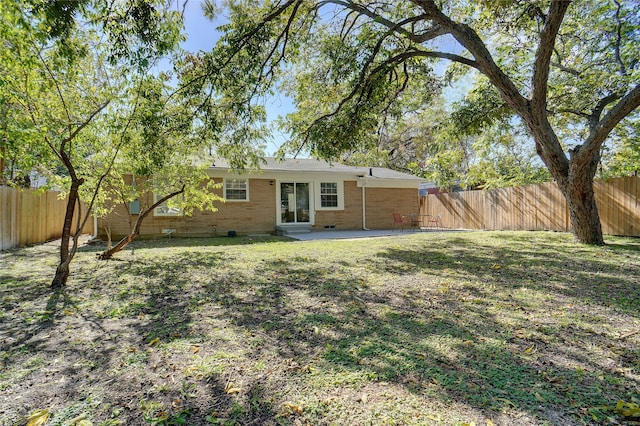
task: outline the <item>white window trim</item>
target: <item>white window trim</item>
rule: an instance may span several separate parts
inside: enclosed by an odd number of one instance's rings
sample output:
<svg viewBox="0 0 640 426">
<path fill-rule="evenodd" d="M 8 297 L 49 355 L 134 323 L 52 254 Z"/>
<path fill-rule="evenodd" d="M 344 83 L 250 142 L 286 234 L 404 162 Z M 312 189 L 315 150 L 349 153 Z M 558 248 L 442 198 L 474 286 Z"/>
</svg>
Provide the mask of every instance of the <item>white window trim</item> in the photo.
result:
<svg viewBox="0 0 640 426">
<path fill-rule="evenodd" d="M 322 179 L 315 182 L 315 210 L 322 211 L 339 211 L 344 210 L 344 182 L 341 180 L 326 179 Z M 337 199 L 338 203 L 337 207 L 322 207 L 321 183 L 336 183 L 337 189 Z"/>
<path fill-rule="evenodd" d="M 163 213 L 158 211 L 159 207 L 159 206 L 155 208 L 154 207 L 153 215 L 157 217 L 179 217 L 184 215 L 184 211 L 181 209 L 175 209 L 178 211 L 174 213 Z M 153 193 L 153 196 L 154 204 L 157 202 L 160 197 L 155 193 Z"/>
<path fill-rule="evenodd" d="M 228 202 L 249 202 L 250 200 L 250 195 L 249 191 L 250 183 L 248 178 L 242 178 L 235 177 L 231 178 L 224 178 L 223 192 L 225 200 Z M 226 197 L 227 183 L 228 180 L 243 180 L 245 181 L 246 189 L 246 199 L 227 199 Z"/>
</svg>

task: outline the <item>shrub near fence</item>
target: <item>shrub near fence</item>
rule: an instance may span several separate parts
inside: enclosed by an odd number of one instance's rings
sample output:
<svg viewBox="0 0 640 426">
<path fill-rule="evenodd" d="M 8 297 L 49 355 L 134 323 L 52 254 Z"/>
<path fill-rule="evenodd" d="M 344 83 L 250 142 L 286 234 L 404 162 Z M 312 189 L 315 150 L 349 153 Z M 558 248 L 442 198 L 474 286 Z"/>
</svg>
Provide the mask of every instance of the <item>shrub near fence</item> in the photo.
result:
<svg viewBox="0 0 640 426">
<path fill-rule="evenodd" d="M 549 183 L 491 190 L 468 191 L 427 195 L 421 198 L 420 203 L 421 214 L 437 215 L 441 213 L 443 225 L 452 228 L 498 230 L 539 230 L 570 231 L 571 228 L 567 204 L 556 183 Z M 613 178 L 607 181 L 595 181 L 594 187 L 603 233 L 611 235 L 640 236 L 640 177 Z"/>
<path fill-rule="evenodd" d="M 66 208 L 66 199 L 60 197 L 60 193 L 52 191 L 42 192 L 31 190 L 18 190 L 4 186 L 0 186 L 0 250 L 48 241 L 61 236 Z M 82 232 L 89 233 L 93 231 L 93 222 L 89 220 Z"/>
</svg>

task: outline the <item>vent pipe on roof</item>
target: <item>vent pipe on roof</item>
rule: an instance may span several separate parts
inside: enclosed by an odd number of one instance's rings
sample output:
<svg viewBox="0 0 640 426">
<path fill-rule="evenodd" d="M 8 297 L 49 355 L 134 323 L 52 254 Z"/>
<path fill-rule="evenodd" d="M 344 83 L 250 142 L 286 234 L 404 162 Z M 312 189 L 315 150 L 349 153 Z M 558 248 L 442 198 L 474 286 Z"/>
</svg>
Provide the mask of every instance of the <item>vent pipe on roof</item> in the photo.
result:
<svg viewBox="0 0 640 426">
<path fill-rule="evenodd" d="M 369 168 L 369 176 L 373 176 L 373 169 L 371 168 Z"/>
</svg>

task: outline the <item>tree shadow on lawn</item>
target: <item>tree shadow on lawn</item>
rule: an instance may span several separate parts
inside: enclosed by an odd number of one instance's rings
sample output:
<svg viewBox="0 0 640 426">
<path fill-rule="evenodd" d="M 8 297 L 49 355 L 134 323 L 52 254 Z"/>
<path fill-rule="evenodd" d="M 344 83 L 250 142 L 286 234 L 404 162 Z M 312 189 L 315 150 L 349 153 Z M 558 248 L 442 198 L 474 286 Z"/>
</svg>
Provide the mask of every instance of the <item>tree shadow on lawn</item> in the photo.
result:
<svg viewBox="0 0 640 426">
<path fill-rule="evenodd" d="M 266 359 L 274 350 L 281 359 L 290 359 L 326 377 L 325 389 L 311 389 L 319 395 L 333 387 L 359 388 L 367 383 L 394 382 L 416 395 L 437 399 L 444 403 L 465 403 L 490 417 L 528 413 L 533 417 L 566 424 L 605 417 L 604 406 L 638 393 L 637 371 L 621 374 L 617 368 L 637 369 L 632 357 L 620 357 L 606 366 L 584 351 L 585 347 L 605 348 L 612 337 L 571 321 L 527 324 L 527 318 L 543 303 L 548 310 L 561 310 L 567 298 L 628 311 L 630 303 L 612 297 L 624 288 L 633 292 L 631 279 L 606 277 L 607 286 L 592 292 L 581 290 L 592 274 L 612 268 L 606 262 L 577 260 L 571 255 L 546 257 L 537 250 L 504 251 L 491 246 L 465 248 L 464 241 L 459 241 L 461 248 L 453 254 L 431 249 L 388 249 L 370 261 L 395 283 L 391 288 L 375 289 L 365 287 L 344 261 L 342 269 L 322 266 L 307 257 L 263 262 L 253 270 L 237 269 L 216 272 L 216 265 L 234 260 L 212 253 L 192 253 L 173 256 L 169 266 L 166 259 L 147 260 L 131 264 L 129 270 L 134 276 L 153 276 L 158 282 L 146 287 L 143 313 L 150 319 L 137 324 L 140 351 L 157 337 L 165 344 L 177 341 L 206 343 L 207 328 L 195 314 L 221 323 L 229 320 L 252 348 L 250 359 Z M 194 420 L 208 411 L 215 400 L 217 411 L 240 422 L 275 422 L 276 414 L 272 395 L 278 391 L 258 378 L 245 375 L 244 406 L 225 392 L 225 377 L 218 372 L 206 372 L 202 377 L 209 385 L 197 387 L 210 403 L 191 403 L 190 410 Z M 492 283 L 489 287 L 474 285 L 442 292 L 437 281 L 427 280 L 423 283 L 395 285 L 405 277 L 418 272 L 445 282 L 453 276 L 465 276 L 480 282 Z M 186 270 L 211 268 L 210 274 L 195 286 Z M 282 378 L 304 383 L 308 379 L 297 368 L 294 373 L 282 372 Z M 526 301 L 529 288 L 550 293 L 540 301 Z M 507 312 L 494 313 L 491 306 L 507 306 Z M 542 266 L 544 271 L 526 272 L 532 268 Z M 262 343 L 251 346 L 252 339 Z M 211 305 L 203 311 L 198 306 Z M 547 274 L 540 283 L 540 274 Z"/>
<path fill-rule="evenodd" d="M 566 255 L 547 258 L 525 245 L 514 254 L 489 245 L 464 249 L 464 238 L 457 252 L 423 248 L 384 250 L 368 261 L 388 285 L 369 285 L 349 260 L 328 267 L 306 256 L 246 264 L 228 253 L 199 251 L 181 252 L 155 258 L 143 257 L 119 264 L 116 271 L 96 269 L 87 282 L 78 283 L 73 297 L 109 299 L 115 308 L 60 316 L 76 300 L 52 299 L 56 322 L 29 335 L 39 340 L 28 341 L 30 351 L 60 352 L 77 362 L 63 371 L 52 370 L 51 375 L 68 377 L 70 381 L 40 395 L 47 398 L 59 391 L 69 402 L 85 398 L 90 390 L 125 410 L 118 417 L 127 424 L 144 424 L 140 412 L 154 420 L 167 413 L 187 416 L 188 424 L 209 424 L 211 419 L 225 419 L 231 424 L 274 424 L 288 421 L 282 410 L 282 397 L 323 399 L 338 389 L 357 390 L 390 381 L 428 404 L 434 400 L 445 406 L 454 403 L 466 405 L 490 418 L 518 419 L 521 414 L 561 424 L 591 421 L 591 414 L 603 419 L 606 413 L 598 407 L 638 394 L 638 363 L 629 374 L 633 359 L 609 353 L 614 362 L 609 369 L 582 352 L 585 348 L 605 348 L 611 337 L 573 322 L 525 324 L 537 307 L 525 297 L 528 289 L 546 290 L 552 296 L 540 302 L 560 309 L 563 298 L 592 301 L 595 307 L 607 307 L 607 286 L 585 297 L 579 286 L 591 273 L 612 268 L 597 256 L 593 264 Z M 318 402 L 312 411 L 303 411 L 306 420 L 318 423 L 332 420 L 327 408 Z M 467 276 L 477 282 L 472 285 L 448 289 L 442 286 L 453 277 Z M 628 279 L 614 278 L 611 294 L 630 286 L 634 275 L 622 270 Z M 91 336 L 72 335 L 79 322 L 94 324 Z M 247 362 L 268 364 L 263 372 L 247 370 Z M 625 313 L 634 308 L 619 300 L 610 306 Z M 141 401 L 160 403 L 165 412 L 142 407 Z M 242 380 L 241 391 L 229 392 L 233 380 Z M 51 333 L 63 333 L 66 340 L 48 341 Z M 549 277 L 541 278 L 540 263 L 544 261 Z M 566 283 L 559 273 L 568 269 L 572 274 Z M 380 402 L 385 396 L 370 396 L 370 405 Z M 491 309 L 499 305 L 508 307 L 507 314 Z M 368 409 L 355 403 L 353 411 Z M 219 362 L 222 355 L 231 357 L 228 362 Z M 107 419 L 110 413 L 101 408 L 101 415 Z M 25 381 L 22 391 L 35 384 Z M 614 369 L 625 366 L 623 375 Z M 232 357 L 245 357 L 237 364 Z M 513 298 L 503 292 L 510 288 Z"/>
<path fill-rule="evenodd" d="M 251 330 L 261 329 L 277 344 L 279 353 L 330 374 L 354 372 L 378 382 L 395 382 L 403 385 L 412 392 L 439 398 L 444 402 L 457 401 L 488 412 L 526 412 L 550 421 L 575 422 L 603 416 L 601 407 L 638 393 L 638 365 L 619 357 L 608 365 L 598 364 L 580 351 L 591 346 L 605 348 L 611 337 L 569 322 L 565 324 L 541 324 L 529 332 L 526 320 L 518 328 L 510 326 L 522 318 L 499 318 L 485 306 L 510 304 L 515 310 L 528 309 L 525 300 L 518 301 L 489 291 L 468 292 L 467 296 L 482 298 L 482 302 L 474 304 L 452 292 L 444 297 L 418 303 L 416 294 L 402 293 L 403 289 L 378 291 L 362 288 L 357 276 L 335 276 L 335 270 L 315 266 L 306 259 L 267 263 L 253 274 L 235 273 L 232 286 L 237 295 L 230 297 L 228 290 L 213 281 L 208 291 L 227 309 L 223 314 L 237 326 Z M 386 265 L 390 259 L 419 270 L 426 268 L 419 258 L 427 259 L 435 252 L 426 249 L 417 251 L 390 250 L 379 254 Z M 481 256 L 465 253 L 465 262 L 455 271 L 484 281 L 488 276 L 476 268 L 494 258 L 486 253 Z M 578 262 L 568 287 L 550 286 L 549 292 L 566 292 L 572 299 L 584 297 L 579 287 L 585 265 Z M 441 278 L 450 276 L 450 271 L 443 272 L 461 259 L 458 255 L 448 258 L 441 253 L 436 264 L 430 264 L 426 271 Z M 535 282 L 535 275 L 527 285 L 490 278 L 498 285 L 511 285 L 514 290 Z M 616 287 L 610 292 L 632 284 L 628 279 L 608 280 Z M 609 302 L 606 294 L 595 292 L 592 296 L 598 304 Z M 551 260 L 557 268 L 564 268 L 571 257 Z M 532 253 L 513 254 L 523 263 Z M 390 273 L 397 277 L 408 272 L 401 268 Z M 628 310 L 627 302 L 615 302 L 616 306 Z M 628 374 L 618 371 L 620 366 L 634 371 Z M 238 296 L 242 289 L 250 289 L 245 296 Z"/>
<path fill-rule="evenodd" d="M 538 401 L 560 401 L 566 406 L 580 404 L 583 408 L 614 404 L 618 398 L 622 400 L 640 396 L 640 354 L 633 342 L 618 339 L 630 327 L 637 327 L 640 316 L 640 289 L 637 278 L 639 245 L 592 248 L 577 246 L 573 251 L 559 250 L 553 245 L 539 246 L 533 251 L 529 241 L 523 240 L 523 245 L 516 250 L 487 245 L 470 246 L 468 239 L 452 240 L 445 249 L 432 248 L 390 249 L 380 253 L 371 263 L 396 275 L 425 274 L 445 283 L 451 278 L 459 282 L 470 281 L 456 290 L 455 298 L 463 302 L 459 306 L 468 312 L 461 312 L 453 302 L 450 318 L 476 318 L 466 324 L 476 337 L 504 342 L 510 352 L 534 373 L 543 376 L 545 380 L 535 379 L 530 390 L 540 389 Z M 610 251 L 628 258 L 629 262 L 614 264 L 606 260 Z M 555 393 L 549 394 L 549 386 L 560 382 Z M 501 364 L 514 367 L 512 360 L 502 359 Z M 451 299 L 444 304 L 452 306 Z M 441 298 L 438 306 L 443 307 Z"/>
<path fill-rule="evenodd" d="M 192 237 L 166 238 L 138 238 L 130 243 L 118 254 L 114 255 L 113 261 L 134 250 L 172 248 L 182 248 L 191 247 L 195 248 L 244 245 L 262 244 L 297 241 L 291 238 L 285 237 L 266 235 L 241 235 L 243 236 L 231 237 L 222 236 L 214 237 Z M 105 250 L 106 246 L 106 242 L 101 240 L 94 240 L 96 241 L 80 246 L 78 252 L 101 252 Z"/>
<path fill-rule="evenodd" d="M 511 240 L 507 248 L 503 248 L 468 240 L 462 237 L 449 240 L 445 248 L 391 248 L 379 254 L 372 262 L 376 268 L 400 275 L 421 272 L 438 275 L 443 273 L 458 278 L 498 284 L 504 288 L 519 289 L 542 289 L 580 300 L 584 303 L 616 308 L 622 312 L 640 317 L 640 284 L 638 273 L 640 254 L 640 244 L 620 245 L 613 244 L 604 247 L 572 246 L 571 251 L 559 250 L 556 245 L 538 243 L 534 248 L 526 238 L 506 234 L 499 237 L 505 240 Z M 608 260 L 613 252 L 630 260 L 624 264 L 613 264 Z M 477 290 L 483 286 L 474 286 Z"/>
</svg>

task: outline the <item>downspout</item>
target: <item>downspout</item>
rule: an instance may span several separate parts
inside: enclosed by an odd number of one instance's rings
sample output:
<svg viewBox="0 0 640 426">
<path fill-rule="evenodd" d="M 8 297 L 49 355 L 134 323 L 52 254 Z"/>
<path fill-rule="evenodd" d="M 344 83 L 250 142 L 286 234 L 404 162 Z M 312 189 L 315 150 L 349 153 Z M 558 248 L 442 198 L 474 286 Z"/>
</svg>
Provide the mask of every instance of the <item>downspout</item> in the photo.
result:
<svg viewBox="0 0 640 426">
<path fill-rule="evenodd" d="M 363 184 L 362 189 L 362 229 L 366 231 L 370 231 L 371 230 L 366 227 L 366 204 L 365 191 L 365 187 Z"/>
</svg>

